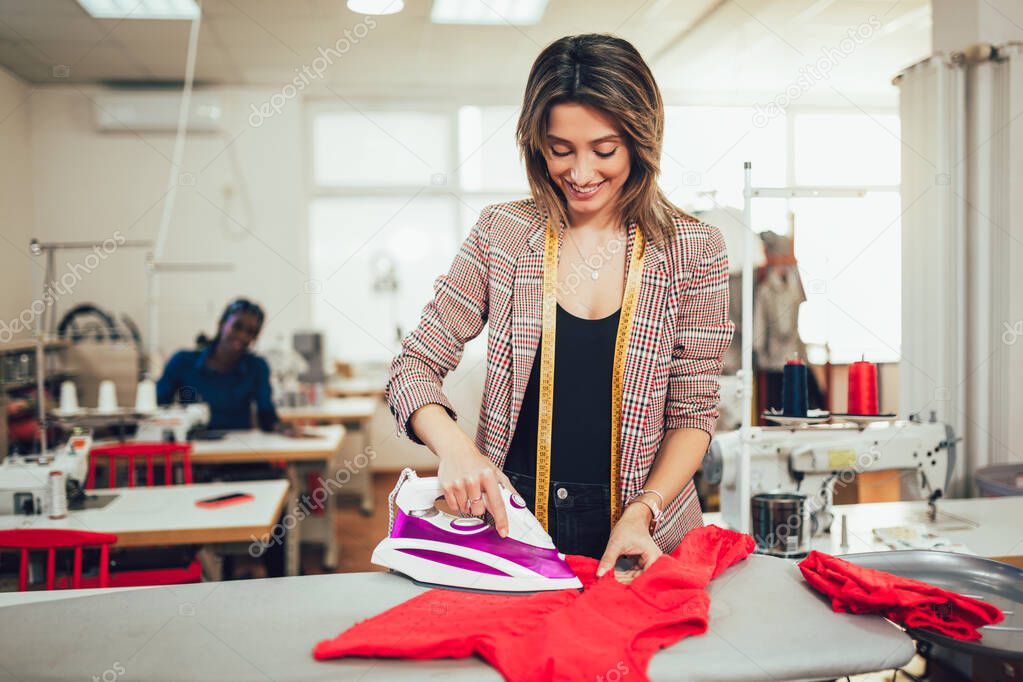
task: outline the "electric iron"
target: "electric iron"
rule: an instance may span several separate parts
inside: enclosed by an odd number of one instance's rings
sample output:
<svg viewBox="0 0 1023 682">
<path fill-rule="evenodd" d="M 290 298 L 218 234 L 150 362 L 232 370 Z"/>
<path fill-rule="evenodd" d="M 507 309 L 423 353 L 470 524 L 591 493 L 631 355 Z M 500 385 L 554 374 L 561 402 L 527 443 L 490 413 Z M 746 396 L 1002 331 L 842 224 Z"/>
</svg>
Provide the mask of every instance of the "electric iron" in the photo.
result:
<svg viewBox="0 0 1023 682">
<path fill-rule="evenodd" d="M 419 582 L 466 589 L 505 592 L 527 592 L 581 588 L 581 583 L 536 518 L 531 514 L 522 498 L 501 486 L 502 500 L 508 513 L 509 535 L 502 539 L 493 523 L 475 516 L 453 516 L 437 509 L 434 502 L 444 495 L 437 477 L 421 478 L 409 467 L 402 472 L 394 489 L 389 496 L 389 535 L 378 544 L 372 555 L 373 563 L 403 574 Z"/>
</svg>

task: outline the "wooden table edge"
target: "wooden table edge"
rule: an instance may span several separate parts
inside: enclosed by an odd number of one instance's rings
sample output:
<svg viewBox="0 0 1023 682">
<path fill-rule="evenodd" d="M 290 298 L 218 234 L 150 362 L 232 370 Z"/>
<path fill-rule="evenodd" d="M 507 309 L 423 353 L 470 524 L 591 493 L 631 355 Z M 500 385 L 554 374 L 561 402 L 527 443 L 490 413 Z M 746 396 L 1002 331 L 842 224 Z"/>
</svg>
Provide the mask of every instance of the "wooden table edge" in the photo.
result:
<svg viewBox="0 0 1023 682">
<path fill-rule="evenodd" d="M 386 394 L 384 389 L 373 389 L 373 388 L 358 390 L 344 389 L 325 387 L 324 394 L 329 398 L 337 399 L 354 398 L 384 398 Z"/>
<path fill-rule="evenodd" d="M 197 452 L 194 447 L 190 455 L 192 464 L 210 464 L 248 462 L 263 462 L 279 460 L 292 461 L 330 461 L 341 449 L 348 435 L 348 429 L 343 425 L 333 425 L 338 431 L 338 437 L 335 443 L 329 448 L 320 448 L 313 450 L 301 448 L 302 439 L 296 439 L 296 448 L 283 448 L 271 450 L 257 447 L 241 447 L 237 449 L 208 452 Z"/>
<path fill-rule="evenodd" d="M 344 427 L 350 425 L 361 427 L 370 422 L 375 414 L 340 415 L 324 412 L 311 412 L 307 414 L 297 414 L 282 412 L 277 413 L 279 420 L 288 423 L 295 423 L 306 426 L 328 425 Z"/>
<path fill-rule="evenodd" d="M 274 508 L 270 523 L 266 525 L 227 527 L 194 528 L 159 531 L 131 531 L 118 533 L 117 547 L 132 547 L 175 544 L 205 544 L 243 542 L 259 541 L 269 537 L 291 495 L 291 487 L 289 482 Z"/>
<path fill-rule="evenodd" d="M 1023 556 L 995 556 L 989 557 L 993 560 L 1012 565 L 1019 568 L 1023 568 Z"/>
<path fill-rule="evenodd" d="M 253 542 L 253 536 L 257 540 L 268 535 L 276 522 L 270 524 L 257 526 L 180 529 L 160 531 L 142 531 L 118 532 L 117 547 L 133 547 L 163 545 L 175 545 L 194 544 L 201 545 L 219 543 Z"/>
<path fill-rule="evenodd" d="M 278 460 L 289 461 L 327 461 L 334 457 L 343 442 L 343 438 L 334 449 L 328 449 L 305 451 L 300 450 L 260 451 L 244 450 L 209 453 L 191 454 L 191 464 L 209 464 L 251 462 L 265 462 Z"/>
</svg>

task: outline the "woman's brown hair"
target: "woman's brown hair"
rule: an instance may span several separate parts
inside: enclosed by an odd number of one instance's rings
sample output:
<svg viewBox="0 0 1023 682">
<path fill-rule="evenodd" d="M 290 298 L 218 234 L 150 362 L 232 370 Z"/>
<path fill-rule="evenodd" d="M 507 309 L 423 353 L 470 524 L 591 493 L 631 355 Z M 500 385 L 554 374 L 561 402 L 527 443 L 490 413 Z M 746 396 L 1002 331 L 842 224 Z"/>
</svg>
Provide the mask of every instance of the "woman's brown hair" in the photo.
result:
<svg viewBox="0 0 1023 682">
<path fill-rule="evenodd" d="M 665 197 L 658 184 L 664 125 L 664 109 L 660 92 L 651 71 L 637 50 L 628 41 L 606 34 L 585 34 L 561 38 L 545 48 L 535 61 L 529 75 L 516 133 L 532 194 L 540 210 L 553 221 L 568 224 L 567 205 L 562 192 L 548 176 L 545 154 L 549 112 L 556 104 L 575 103 L 591 106 L 612 118 L 620 128 L 630 152 L 631 168 L 618 203 L 623 224 L 637 223 L 648 242 L 661 243 L 673 236 L 674 230 L 671 214 L 687 215 Z"/>
</svg>

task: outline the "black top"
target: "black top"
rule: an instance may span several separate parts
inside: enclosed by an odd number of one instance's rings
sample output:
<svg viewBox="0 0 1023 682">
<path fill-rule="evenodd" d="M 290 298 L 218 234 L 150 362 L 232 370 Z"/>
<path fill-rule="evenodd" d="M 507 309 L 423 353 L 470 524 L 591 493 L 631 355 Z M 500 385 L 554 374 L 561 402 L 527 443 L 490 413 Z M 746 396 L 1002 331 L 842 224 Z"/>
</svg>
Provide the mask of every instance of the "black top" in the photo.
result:
<svg viewBox="0 0 1023 682">
<path fill-rule="evenodd" d="M 558 305 L 556 321 L 555 368 L 551 444 L 551 481 L 610 485 L 611 437 L 611 398 L 614 350 L 620 310 L 605 318 L 590 320 L 576 317 Z M 516 428 L 505 465 L 506 470 L 535 477 L 541 341 L 537 349 Z"/>
</svg>

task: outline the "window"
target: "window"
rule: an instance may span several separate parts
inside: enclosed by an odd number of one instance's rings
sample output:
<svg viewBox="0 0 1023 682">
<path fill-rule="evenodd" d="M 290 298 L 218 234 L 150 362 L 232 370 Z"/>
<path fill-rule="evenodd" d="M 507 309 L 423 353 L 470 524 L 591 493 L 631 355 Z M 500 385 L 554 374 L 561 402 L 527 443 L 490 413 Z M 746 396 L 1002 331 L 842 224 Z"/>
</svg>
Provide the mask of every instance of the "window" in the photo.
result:
<svg viewBox="0 0 1023 682">
<path fill-rule="evenodd" d="M 396 351 L 400 333 L 407 333 L 417 322 L 437 276 L 446 271 L 459 245 L 486 205 L 528 196 L 528 186 L 514 137 L 519 107 L 471 105 L 440 107 L 342 108 L 334 105 L 310 106 L 311 160 L 310 247 L 313 279 L 323 289 L 313 302 L 313 324 L 326 332 L 331 356 L 357 362 L 389 360 Z M 744 161 L 752 161 L 755 185 L 865 186 L 873 189 L 866 199 L 757 199 L 754 204 L 754 229 L 789 234 L 795 227 L 796 249 L 808 298 L 800 312 L 800 333 L 808 344 L 829 348 L 834 363 L 858 359 L 862 353 L 874 361 L 896 360 L 900 343 L 900 295 L 899 152 L 897 116 L 843 112 L 794 113 L 759 121 L 753 109 L 740 107 L 667 106 L 661 186 L 673 202 L 694 211 L 726 207 L 741 217 Z"/>
<path fill-rule="evenodd" d="M 450 120 L 442 114 L 422 111 L 404 111 L 348 110 L 318 114 L 313 119 L 313 135 L 314 183 L 320 187 L 375 187 L 418 186 L 436 184 L 435 176 L 446 171 L 450 165 L 452 129 Z"/>
<path fill-rule="evenodd" d="M 808 300 L 801 306 L 799 327 L 802 340 L 822 351 L 826 347 L 832 363 L 848 363 L 865 357 L 872 362 L 893 362 L 899 360 L 901 340 L 901 208 L 898 186 L 900 174 L 899 119 L 894 115 L 854 113 L 799 113 L 793 118 L 794 174 L 797 185 L 875 188 L 863 198 L 818 198 L 792 199 L 789 204 L 796 233 L 795 250 Z"/>
<path fill-rule="evenodd" d="M 476 106 L 462 106 L 458 113 L 459 162 L 459 181 L 462 189 L 468 191 L 497 191 L 502 190 L 520 193 L 528 190 L 528 185 L 515 140 L 515 133 L 519 112 L 519 107 L 503 106 L 480 107 Z"/>
<path fill-rule="evenodd" d="M 786 124 L 784 115 L 758 127 L 753 108 L 734 107 L 688 106 L 684 107 L 666 107 L 664 147 L 662 162 L 661 185 L 669 199 L 680 206 L 695 205 L 707 208 L 728 206 L 743 209 L 744 162 L 751 161 L 755 170 L 755 184 L 781 186 L 786 182 Z M 770 223 L 780 217 L 772 213 L 766 213 L 771 216 Z M 785 208 L 779 204 L 781 218 Z"/>
<path fill-rule="evenodd" d="M 327 330 L 328 356 L 355 362 L 386 361 L 396 354 L 401 336 L 415 324 L 437 276 L 446 269 L 457 247 L 458 237 L 452 228 L 457 218 L 456 206 L 450 199 L 418 195 L 410 200 L 402 197 L 360 197 L 319 199 L 313 202 L 310 215 L 311 270 L 313 279 L 321 286 L 320 295 L 314 297 L 312 314 L 317 328 Z"/>
<path fill-rule="evenodd" d="M 795 116 L 794 152 L 795 182 L 800 185 L 861 186 L 897 186 L 900 180 L 899 118 L 893 115 L 874 115 L 858 113 L 800 113 Z"/>
<path fill-rule="evenodd" d="M 311 107 L 313 197 L 310 204 L 310 275 L 319 292 L 312 300 L 313 326 L 326 332 L 329 356 L 356 363 L 387 362 L 397 353 L 400 338 L 417 324 L 437 277 L 446 272 L 460 244 L 486 205 L 526 197 L 528 192 L 514 137 L 516 106 L 386 109 L 357 108 L 340 109 L 332 104 L 328 107 Z M 482 356 L 484 345 L 480 339 L 466 347 L 465 356 Z"/>
</svg>

